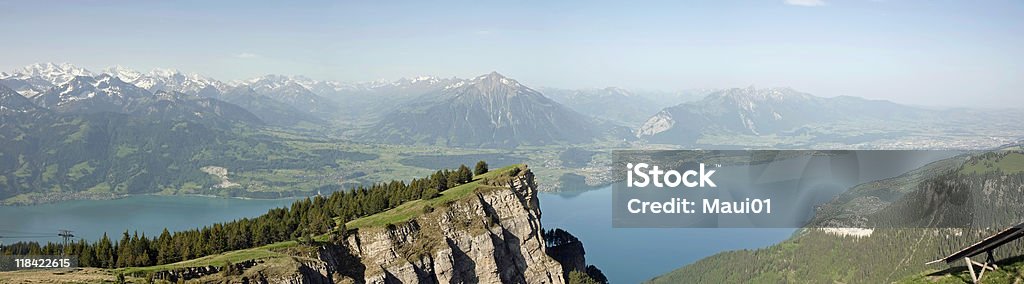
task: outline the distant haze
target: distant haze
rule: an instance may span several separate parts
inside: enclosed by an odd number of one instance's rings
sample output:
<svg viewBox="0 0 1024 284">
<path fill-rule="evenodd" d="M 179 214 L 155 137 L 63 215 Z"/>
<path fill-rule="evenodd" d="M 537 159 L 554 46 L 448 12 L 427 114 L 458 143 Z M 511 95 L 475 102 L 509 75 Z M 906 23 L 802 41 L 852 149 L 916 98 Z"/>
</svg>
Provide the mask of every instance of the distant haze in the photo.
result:
<svg viewBox="0 0 1024 284">
<path fill-rule="evenodd" d="M 1024 103 L 1024 1 L 669 1 L 640 3 L 616 1 L 464 1 L 456 2 L 424 1 L 285 2 L 257 3 L 250 1 L 0 1 L 0 23 L 4 28 L 0 45 L 0 70 L 7 71 L 35 62 L 70 62 L 97 72 L 116 63 L 136 69 L 173 68 L 226 80 L 244 79 L 272 73 L 342 81 L 364 81 L 426 75 L 469 78 L 496 70 L 530 87 L 582 88 L 616 86 L 632 89 L 671 91 L 690 88 L 765 87 L 787 86 L 820 96 L 850 95 L 920 105 L 947 106 L 1014 107 Z"/>
</svg>

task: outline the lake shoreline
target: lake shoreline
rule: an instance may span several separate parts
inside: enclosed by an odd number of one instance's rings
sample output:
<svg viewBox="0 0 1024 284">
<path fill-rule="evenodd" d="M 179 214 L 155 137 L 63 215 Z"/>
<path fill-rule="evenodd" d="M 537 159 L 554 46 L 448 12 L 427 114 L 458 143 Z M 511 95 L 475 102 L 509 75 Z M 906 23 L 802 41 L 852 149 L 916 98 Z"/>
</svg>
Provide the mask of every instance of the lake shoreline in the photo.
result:
<svg viewBox="0 0 1024 284">
<path fill-rule="evenodd" d="M 208 194 L 195 194 L 191 193 L 185 194 L 168 194 L 154 193 L 132 194 L 115 194 L 111 193 L 95 194 L 80 192 L 68 194 L 47 194 L 44 196 L 39 196 L 19 197 L 22 198 L 30 198 L 26 201 L 10 201 L 10 199 L 0 202 L 0 208 L 5 207 L 19 207 L 52 204 L 74 201 L 94 201 L 113 200 L 127 198 L 135 196 L 165 196 L 169 197 L 178 196 L 190 196 L 210 198 L 235 199 L 242 200 L 266 200 L 270 201 L 279 200 L 309 198 L 316 195 L 304 196 L 299 195 L 271 198 L 262 198 L 243 196 L 223 196 Z"/>
<path fill-rule="evenodd" d="M 0 229 L 16 236 L 45 236 L 63 229 L 74 231 L 75 237 L 93 241 L 105 233 L 109 236 L 119 235 L 124 231 L 144 233 L 148 236 L 158 236 L 165 227 L 170 231 L 181 231 L 199 228 L 217 223 L 228 222 L 239 219 L 257 217 L 275 208 L 286 208 L 294 204 L 293 199 L 260 200 L 187 195 L 148 195 L 132 195 L 121 198 L 102 200 L 71 200 L 59 203 L 53 203 L 25 206 L 12 206 L 0 207 L 0 216 L 20 216 L 16 218 L 0 218 Z M 5 238 L 4 243 L 20 241 L 37 241 L 41 242 L 54 241 L 53 237 Z"/>
</svg>

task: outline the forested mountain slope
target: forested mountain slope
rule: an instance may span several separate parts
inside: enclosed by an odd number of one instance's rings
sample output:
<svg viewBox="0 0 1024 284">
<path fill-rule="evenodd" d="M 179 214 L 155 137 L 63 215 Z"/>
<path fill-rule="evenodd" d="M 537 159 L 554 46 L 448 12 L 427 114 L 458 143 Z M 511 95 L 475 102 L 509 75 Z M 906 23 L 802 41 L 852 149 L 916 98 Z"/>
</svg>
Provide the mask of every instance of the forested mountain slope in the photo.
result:
<svg viewBox="0 0 1024 284">
<path fill-rule="evenodd" d="M 808 228 L 799 230 L 793 237 L 779 244 L 762 249 L 725 252 L 701 260 L 651 280 L 655 283 L 680 283 L 776 282 L 807 283 L 842 282 L 847 283 L 887 283 L 922 273 L 947 269 L 945 265 L 925 266 L 926 262 L 940 258 L 1024 219 L 1024 168 L 1024 155 L 1018 146 L 1013 148 L 940 161 L 900 177 L 859 185 L 850 191 L 851 195 L 844 195 L 823 206 L 814 224 L 831 224 L 835 227 L 860 227 L 860 229 L 830 229 Z M 1015 242 L 995 250 L 997 259 L 1024 255 L 1024 243 Z"/>
</svg>

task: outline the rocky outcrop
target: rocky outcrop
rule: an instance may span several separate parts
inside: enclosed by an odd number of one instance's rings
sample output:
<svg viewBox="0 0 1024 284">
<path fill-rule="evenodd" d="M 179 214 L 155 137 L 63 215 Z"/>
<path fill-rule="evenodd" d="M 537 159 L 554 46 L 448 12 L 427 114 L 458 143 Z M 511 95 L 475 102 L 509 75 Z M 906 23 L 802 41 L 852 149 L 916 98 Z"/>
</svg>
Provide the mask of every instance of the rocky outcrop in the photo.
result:
<svg viewBox="0 0 1024 284">
<path fill-rule="evenodd" d="M 287 264 L 286 268 L 275 271 L 271 269 L 255 272 L 258 274 L 254 278 L 256 283 L 285 283 L 292 284 L 307 283 L 311 284 L 346 283 L 357 283 L 358 273 L 353 273 L 352 268 L 360 267 L 358 259 L 346 254 L 347 250 L 342 246 L 331 244 L 325 244 L 304 253 L 296 253 Z M 279 273 L 283 270 L 287 273 Z"/>
<path fill-rule="evenodd" d="M 216 274 L 226 267 L 206 266 L 201 266 L 197 267 L 185 267 L 176 269 L 161 271 L 154 273 L 153 279 L 165 280 L 174 283 L 178 282 L 180 280 L 187 280 L 200 278 L 209 275 Z M 263 260 L 248 260 L 242 262 L 231 264 L 233 270 L 238 271 L 242 271 L 248 268 L 255 266 L 264 262 Z"/>
<path fill-rule="evenodd" d="M 360 259 L 364 267 L 363 280 L 370 283 L 564 283 L 562 266 L 547 254 L 540 221 L 541 213 L 532 172 L 526 170 L 510 180 L 507 187 L 481 188 L 474 197 L 451 202 L 445 206 L 424 214 L 404 224 L 378 228 L 362 229 L 346 238 L 348 250 Z"/>
</svg>

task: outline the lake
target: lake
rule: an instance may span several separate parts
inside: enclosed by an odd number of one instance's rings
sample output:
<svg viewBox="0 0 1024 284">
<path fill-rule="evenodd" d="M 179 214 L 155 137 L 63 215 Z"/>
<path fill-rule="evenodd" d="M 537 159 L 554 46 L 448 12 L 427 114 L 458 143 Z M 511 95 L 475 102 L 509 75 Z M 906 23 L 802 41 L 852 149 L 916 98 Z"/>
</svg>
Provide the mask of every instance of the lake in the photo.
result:
<svg viewBox="0 0 1024 284">
<path fill-rule="evenodd" d="M 542 222 L 546 229 L 563 228 L 583 242 L 588 263 L 598 266 L 613 283 L 638 283 L 666 273 L 706 257 L 723 251 L 760 248 L 772 245 L 787 239 L 795 232 L 794 228 L 612 228 L 612 185 L 584 191 L 540 194 Z M 806 218 L 811 218 L 815 205 L 830 200 L 836 195 L 857 184 L 896 176 L 934 161 L 954 156 L 962 152 L 956 151 L 864 151 L 852 156 L 856 160 L 824 165 L 811 163 L 795 168 L 802 174 L 818 170 L 834 170 L 839 178 L 832 179 L 829 187 L 833 189 L 816 192 L 816 197 L 805 201 Z M 587 188 L 577 184 L 578 188 Z"/>
<path fill-rule="evenodd" d="M 58 241 L 57 231 L 61 229 L 72 230 L 77 239 L 96 240 L 102 237 L 104 231 L 116 242 L 125 230 L 143 232 L 148 236 L 158 236 L 165 227 L 172 232 L 248 217 L 254 217 L 265 213 L 270 209 L 290 205 L 296 199 L 278 199 L 266 200 L 189 196 L 138 195 L 125 198 L 108 200 L 80 200 L 29 206 L 0 206 L 0 236 L 16 236 L 12 238 L 4 237 L 1 241 L 8 243 L 19 241 Z M 17 238 L 17 236 L 50 236 L 46 237 Z"/>
<path fill-rule="evenodd" d="M 633 228 L 612 228 L 611 215 L 611 186 L 585 192 L 575 195 L 562 195 L 555 193 L 541 193 L 540 198 L 542 213 L 542 222 L 545 229 L 564 228 L 583 242 L 588 263 L 598 266 L 612 283 L 638 283 L 673 270 L 708 256 L 724 251 L 765 247 L 786 239 L 796 230 L 791 228 L 781 229 L 686 229 L 664 228 L 651 229 Z"/>
</svg>

